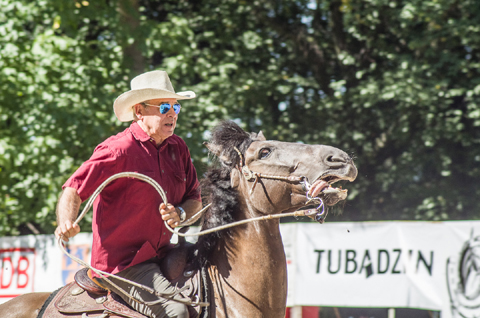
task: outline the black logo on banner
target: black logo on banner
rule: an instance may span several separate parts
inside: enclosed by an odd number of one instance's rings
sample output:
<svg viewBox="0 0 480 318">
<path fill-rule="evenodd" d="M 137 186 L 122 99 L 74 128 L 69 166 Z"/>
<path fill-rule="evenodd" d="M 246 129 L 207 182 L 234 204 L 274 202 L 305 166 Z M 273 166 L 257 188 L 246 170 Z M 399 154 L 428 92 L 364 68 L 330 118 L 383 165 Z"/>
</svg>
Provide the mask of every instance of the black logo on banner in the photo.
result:
<svg viewBox="0 0 480 318">
<path fill-rule="evenodd" d="M 374 251 L 368 250 L 360 251 L 346 249 L 348 250 L 313 250 L 317 253 L 316 272 L 318 274 L 326 273 L 331 274 L 343 273 L 346 274 L 364 274 L 367 278 L 375 274 L 390 274 L 419 273 L 423 272 L 432 276 L 434 257 L 434 251 L 424 252 L 419 250 L 385 249 L 381 249 Z"/>
<path fill-rule="evenodd" d="M 447 259 L 447 284 L 451 302 L 452 314 L 454 318 L 480 318 L 480 236 L 474 237 L 472 233 L 472 238 L 465 243 L 458 258 L 451 257 Z"/>
</svg>

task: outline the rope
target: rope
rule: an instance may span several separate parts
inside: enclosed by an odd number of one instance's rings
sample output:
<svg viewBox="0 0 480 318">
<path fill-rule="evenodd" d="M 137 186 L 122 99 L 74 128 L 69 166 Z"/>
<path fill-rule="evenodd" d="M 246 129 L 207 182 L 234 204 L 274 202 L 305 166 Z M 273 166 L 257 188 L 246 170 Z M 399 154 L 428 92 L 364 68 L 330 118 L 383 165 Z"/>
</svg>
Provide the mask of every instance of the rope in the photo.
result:
<svg viewBox="0 0 480 318">
<path fill-rule="evenodd" d="M 69 257 L 73 260 L 85 267 L 90 269 L 98 275 L 103 279 L 116 288 L 121 293 L 125 296 L 134 301 L 138 303 L 149 305 L 152 305 L 159 301 L 147 302 L 141 299 L 139 300 L 129 294 L 120 287 L 111 281 L 108 277 L 113 277 L 119 280 L 130 284 L 134 286 L 142 289 L 152 294 L 165 299 L 169 299 L 186 305 L 199 306 L 206 307 L 204 306 L 209 306 L 209 303 L 200 302 L 198 298 L 194 303 L 191 300 L 175 299 L 172 298 L 184 290 L 181 289 L 173 293 L 166 294 L 160 293 L 149 287 L 110 273 L 102 271 L 93 267 L 87 263 L 69 253 L 65 248 L 65 242 L 59 237 L 58 243 L 62 251 Z"/>
<path fill-rule="evenodd" d="M 209 303 L 202 302 L 198 299 L 195 301 L 179 299 L 173 299 L 173 297 L 179 294 L 182 290 L 177 291 L 169 294 L 162 294 L 147 286 L 139 284 L 116 275 L 96 269 L 82 260 L 68 253 L 65 247 L 66 242 L 59 236 L 58 243 L 62 251 L 69 257 L 81 265 L 90 269 L 121 292 L 125 296 L 136 302 L 151 305 L 157 302 L 148 302 L 136 299 L 110 280 L 108 277 L 114 277 L 119 280 L 133 285 L 159 297 L 173 300 L 187 305 L 198 306 L 209 306 Z M 93 203 L 102 190 L 111 182 L 119 178 L 128 177 L 139 179 L 149 184 L 155 188 L 160 195 L 164 203 L 167 204 L 167 198 L 165 193 L 161 186 L 153 179 L 145 175 L 134 172 L 123 172 L 114 175 L 105 180 L 96 190 L 91 196 L 81 213 L 74 222 L 74 225 L 78 224 L 83 218 L 91 207 Z M 276 219 L 284 217 L 295 216 L 295 217 L 304 216 L 309 216 L 315 214 L 308 210 L 306 211 L 297 211 L 290 213 L 282 213 L 263 216 L 239 221 L 195 233 L 180 233 L 169 226 L 165 220 L 164 224 L 169 231 L 179 236 L 185 237 L 190 236 L 199 236 L 204 235 L 229 228 L 256 221 Z M 205 210 L 209 208 L 210 203 L 193 216 L 181 223 L 178 228 L 187 226 L 192 224 L 203 214 Z M 289 178 L 272 176 L 260 175 L 264 178 L 278 179 L 292 181 L 297 181 L 297 179 L 293 180 Z M 319 199 L 322 203 L 319 207 L 323 205 L 323 201 Z"/>
<path fill-rule="evenodd" d="M 131 177 L 139 179 L 153 186 L 157 191 L 160 195 L 164 203 L 167 204 L 167 198 L 165 193 L 160 185 L 153 179 L 145 175 L 139 173 L 133 172 L 121 172 L 123 173 L 118 173 L 110 177 L 103 182 L 96 190 L 92 195 L 88 201 L 82 212 L 74 223 L 75 226 L 80 222 L 91 207 L 96 198 L 105 187 L 111 182 L 119 178 L 127 177 Z"/>
<path fill-rule="evenodd" d="M 256 221 L 276 219 L 284 217 L 288 217 L 292 216 L 296 217 L 305 216 L 309 216 L 308 211 L 296 211 L 289 213 L 281 213 L 252 218 L 234 222 L 221 226 L 202 231 L 195 233 L 181 233 L 173 229 L 167 224 L 166 225 L 168 230 L 174 234 L 184 237 L 195 236 L 200 236 L 212 233 L 218 231 L 233 227 L 252 222 Z"/>
<path fill-rule="evenodd" d="M 160 195 L 164 203 L 167 204 L 167 197 L 162 187 L 152 178 L 142 174 L 134 172 L 123 172 L 114 175 L 105 180 L 97 189 L 90 198 L 74 224 L 78 224 L 92 206 L 96 198 L 105 187 L 111 182 L 119 178 L 128 177 L 136 178 L 146 182 L 154 187 Z M 253 218 L 235 222 L 225 225 L 202 231 L 195 233 L 180 233 L 169 226 L 167 222 L 164 223 L 167 229 L 172 233 L 182 237 L 200 236 L 248 223 L 256 221 L 276 219 L 284 217 L 288 217 L 292 216 L 297 217 L 310 215 L 305 211 L 296 211 L 291 213 L 283 213 L 275 214 Z M 208 205 L 191 217 L 180 224 L 178 228 L 185 227 L 192 224 L 209 208 L 211 204 Z M 271 176 L 259 174 L 260 177 L 272 179 L 277 179 L 287 181 L 299 181 L 304 177 L 289 177 Z M 322 203 L 319 207 L 323 205 L 323 200 Z"/>
<path fill-rule="evenodd" d="M 182 289 L 174 293 L 166 294 L 162 294 L 147 286 L 134 282 L 113 274 L 96 269 L 82 260 L 72 255 L 66 251 L 65 246 L 66 242 L 59 236 L 58 243 L 62 251 L 73 260 L 85 267 L 90 269 L 102 278 L 120 291 L 123 295 L 136 302 L 151 305 L 155 302 L 150 303 L 137 299 L 126 292 L 121 288 L 110 280 L 108 277 L 114 277 L 119 280 L 130 284 L 146 291 L 159 297 L 173 300 L 187 305 L 200 306 L 209 306 L 209 304 L 201 302 L 197 299 L 194 303 L 190 300 L 174 299 L 172 298 L 182 291 Z M 160 195 L 164 203 L 167 204 L 167 197 L 161 186 L 153 179 L 145 175 L 134 172 L 123 172 L 114 175 L 105 180 L 95 191 L 90 198 L 81 213 L 77 218 L 73 224 L 77 224 L 81 221 L 93 204 L 96 198 L 105 187 L 111 182 L 119 178 L 128 177 L 136 178 L 148 183 L 154 187 Z M 188 221 L 192 219 L 191 217 Z"/>
</svg>

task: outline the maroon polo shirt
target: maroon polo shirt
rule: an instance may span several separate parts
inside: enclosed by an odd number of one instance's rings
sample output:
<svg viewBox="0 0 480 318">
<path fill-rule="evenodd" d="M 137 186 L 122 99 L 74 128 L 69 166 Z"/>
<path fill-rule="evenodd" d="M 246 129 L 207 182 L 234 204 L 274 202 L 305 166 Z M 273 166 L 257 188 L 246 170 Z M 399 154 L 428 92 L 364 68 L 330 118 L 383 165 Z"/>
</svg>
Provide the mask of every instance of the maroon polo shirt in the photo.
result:
<svg viewBox="0 0 480 318">
<path fill-rule="evenodd" d="M 93 237 L 91 263 L 93 267 L 113 274 L 156 256 L 162 257 L 165 246 L 169 244 L 172 234 L 166 228 L 159 212 L 159 206 L 162 200 L 159 194 L 151 185 L 134 178 L 120 178 L 110 183 L 100 194 L 94 202 L 92 227 Z M 180 137 L 173 135 L 168 138 L 157 148 L 156 143 L 134 121 L 129 128 L 98 145 L 90 159 L 83 163 L 80 167 L 67 181 L 63 187 L 75 188 L 82 201 L 88 199 L 99 186 L 109 177 L 120 172 L 137 172 L 148 176 L 157 181 L 166 193 L 168 202 L 175 206 L 189 199 L 201 201 L 199 184 L 187 145 Z"/>
</svg>

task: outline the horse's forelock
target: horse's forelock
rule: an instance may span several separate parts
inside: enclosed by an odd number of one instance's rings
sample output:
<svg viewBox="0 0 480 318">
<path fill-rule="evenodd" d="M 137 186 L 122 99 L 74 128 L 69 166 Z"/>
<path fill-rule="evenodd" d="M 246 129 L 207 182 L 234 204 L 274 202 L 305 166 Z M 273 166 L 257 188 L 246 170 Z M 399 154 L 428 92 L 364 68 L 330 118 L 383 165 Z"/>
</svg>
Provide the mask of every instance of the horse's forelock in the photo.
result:
<svg viewBox="0 0 480 318">
<path fill-rule="evenodd" d="M 238 152 L 242 153 L 242 158 L 247 149 L 254 140 L 256 134 L 251 134 L 247 133 L 234 122 L 232 121 L 224 121 L 214 128 L 210 139 L 207 144 L 210 145 L 209 149 L 213 149 L 221 164 L 228 169 L 226 173 L 230 173 L 233 168 L 242 161 Z"/>
<path fill-rule="evenodd" d="M 217 125 L 212 132 L 211 142 L 219 145 L 230 146 L 235 143 L 240 143 L 246 139 L 250 139 L 250 134 L 244 131 L 239 125 L 232 121 L 224 121 Z"/>
</svg>

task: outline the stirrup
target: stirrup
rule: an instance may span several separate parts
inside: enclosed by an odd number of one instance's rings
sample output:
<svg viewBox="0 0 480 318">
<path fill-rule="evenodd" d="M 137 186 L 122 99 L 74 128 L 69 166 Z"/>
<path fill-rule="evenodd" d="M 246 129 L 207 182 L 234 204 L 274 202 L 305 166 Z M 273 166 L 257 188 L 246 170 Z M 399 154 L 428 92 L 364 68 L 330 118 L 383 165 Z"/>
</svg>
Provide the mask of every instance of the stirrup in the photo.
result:
<svg viewBox="0 0 480 318">
<path fill-rule="evenodd" d="M 77 271 L 74 277 L 75 281 L 79 287 L 90 293 L 97 295 L 106 295 L 108 294 L 108 290 L 102 287 L 97 283 L 95 278 L 92 277 L 91 272 L 90 270 L 86 268 L 82 268 L 81 270 Z"/>
</svg>

